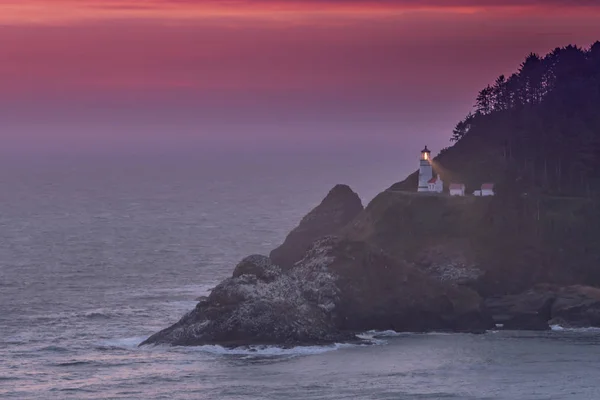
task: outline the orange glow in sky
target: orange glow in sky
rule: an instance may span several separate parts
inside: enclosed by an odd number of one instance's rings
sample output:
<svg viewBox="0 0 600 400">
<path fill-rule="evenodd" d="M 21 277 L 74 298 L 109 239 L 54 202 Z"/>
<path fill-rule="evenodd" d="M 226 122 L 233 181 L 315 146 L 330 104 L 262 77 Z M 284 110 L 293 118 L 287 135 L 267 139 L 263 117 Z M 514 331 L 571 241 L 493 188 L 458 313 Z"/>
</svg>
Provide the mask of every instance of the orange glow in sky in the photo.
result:
<svg viewBox="0 0 600 400">
<path fill-rule="evenodd" d="M 588 7 L 584 1 L 574 1 L 570 2 L 550 1 L 546 3 L 532 1 L 510 2 L 480 0 L 444 1 L 440 0 L 420 1 L 413 0 L 401 1 L 314 1 L 288 0 L 284 1 L 268 0 L 256 1 L 244 0 L 79 0 L 0 0 L 0 24 L 59 24 L 83 22 L 97 20 L 134 19 L 175 20 L 183 21 L 220 18 L 224 19 L 233 18 L 283 20 L 297 20 L 319 17 L 354 18 L 391 17 L 417 12 L 425 13 L 470 14 L 500 9 L 510 12 L 555 12 L 557 8 L 562 13 Z"/>
<path fill-rule="evenodd" d="M 0 2 L 0 22 L 11 24 L 47 24 L 112 19 L 148 19 L 171 20 L 188 20 L 212 18 L 249 18 L 272 19 L 298 19 L 313 16 L 325 16 L 329 15 L 362 17 L 377 15 L 392 15 L 404 12 L 408 9 L 388 4 L 332 4 L 310 5 L 300 2 L 266 2 L 220 1 L 170 1 L 148 0 L 144 1 L 122 0 L 58 0 L 50 2 L 46 0 L 5 0 Z M 453 11 L 462 12 L 471 10 L 464 7 Z"/>
<path fill-rule="evenodd" d="M 126 137 L 134 142 L 148 130 L 128 127 L 169 127 L 165 142 L 188 131 L 193 138 L 201 129 L 216 137 L 240 139 L 250 132 L 292 142 L 298 137 L 281 132 L 299 130 L 298 126 L 311 126 L 297 135 L 320 139 L 331 134 L 355 130 L 363 124 L 372 124 L 364 131 L 398 140 L 397 131 L 416 136 L 426 131 L 437 148 L 445 146 L 454 124 L 471 110 L 476 92 L 500 75 L 512 73 L 530 52 L 544 53 L 571 43 L 587 47 L 600 38 L 600 2 L 583 0 L 0 0 L 0 148 L 56 145 L 80 138 L 81 148 L 103 142 L 108 147 Z M 105 130 L 94 133 L 92 127 L 105 126 Z"/>
</svg>

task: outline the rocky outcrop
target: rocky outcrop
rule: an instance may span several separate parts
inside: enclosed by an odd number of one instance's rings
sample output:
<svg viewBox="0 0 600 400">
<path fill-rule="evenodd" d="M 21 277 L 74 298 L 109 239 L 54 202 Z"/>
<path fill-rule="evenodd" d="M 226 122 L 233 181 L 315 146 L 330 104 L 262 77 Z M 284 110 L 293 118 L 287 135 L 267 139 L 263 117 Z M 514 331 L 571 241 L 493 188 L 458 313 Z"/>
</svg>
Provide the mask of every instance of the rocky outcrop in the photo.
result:
<svg viewBox="0 0 600 400">
<path fill-rule="evenodd" d="M 235 275 L 223 281 L 211 291 L 210 295 L 174 325 L 152 336 L 141 344 L 165 344 L 191 346 L 195 345 L 216 344 L 228 346 L 259 344 L 296 345 L 328 343 L 338 341 L 356 340 L 353 334 L 343 333 L 336 328 L 332 317 L 335 307 L 339 302 L 339 292 L 334 276 L 327 269 L 327 258 L 316 254 L 302 265 L 287 273 L 283 273 L 266 257 L 252 256 L 243 260 L 236 269 Z"/>
<path fill-rule="evenodd" d="M 282 272 L 266 257 L 252 256 L 242 261 L 235 270 L 234 276 L 225 280 L 212 290 L 211 294 L 174 325 L 150 337 L 143 344 L 197 345 L 214 344 L 233 346 L 257 344 L 297 345 L 316 344 L 357 340 L 355 333 L 373 329 L 422 332 L 435 330 L 477 332 L 490 328 L 492 324 L 482 306 L 482 299 L 470 289 L 444 284 L 429 277 L 411 266 L 396 261 L 363 242 L 353 242 L 334 237 L 325 237 L 316 241 L 306 254 L 293 268 Z"/>
<path fill-rule="evenodd" d="M 360 340 L 354 334 L 368 330 L 482 332 L 497 325 L 507 329 L 546 330 L 552 323 L 568 326 L 600 326 L 600 290 L 583 286 L 538 285 L 527 291 L 521 291 L 550 276 L 555 281 L 569 282 L 555 269 L 543 270 L 543 265 L 534 263 L 526 256 L 537 250 L 535 243 L 521 242 L 526 226 L 519 233 L 493 210 L 501 209 L 492 199 L 456 198 L 390 192 L 379 194 L 364 211 L 357 195 L 347 186 L 339 185 L 332 189 L 320 205 L 312 210 L 269 257 L 254 255 L 245 258 L 235 267 L 232 276 L 215 287 L 207 297 L 202 297 L 195 308 L 174 325 L 148 338 L 143 344 L 199 345 L 214 344 L 229 346 L 264 344 L 291 346 Z M 512 250 L 523 254 L 520 264 L 512 263 Z M 499 293 L 520 293 L 506 296 L 489 296 Z"/>
<path fill-rule="evenodd" d="M 260 255 L 252 255 L 243 259 L 235 268 L 231 277 L 236 278 L 245 275 L 255 277 L 257 280 L 265 282 L 271 282 L 281 275 L 281 269 L 276 265 L 267 257 Z"/>
<path fill-rule="evenodd" d="M 289 233 L 283 244 L 270 253 L 270 258 L 278 265 L 285 269 L 290 268 L 301 259 L 314 241 L 324 236 L 335 234 L 359 214 L 364 208 L 358 195 L 347 185 L 336 185 L 328 194 L 323 201 L 303 218 L 298 226 Z"/>
<path fill-rule="evenodd" d="M 355 219 L 343 229 L 343 234 L 350 239 L 368 242 L 396 258 L 416 265 L 443 280 L 468 285 L 485 297 L 523 292 L 540 283 L 550 283 L 562 285 L 595 284 L 600 269 L 596 267 L 598 258 L 597 245 L 590 240 L 596 236 L 593 231 L 594 214 L 600 210 L 593 202 L 582 199 L 570 199 L 492 196 L 488 197 L 437 195 L 387 191 L 377 195 Z"/>
<path fill-rule="evenodd" d="M 520 294 L 496 297 L 486 299 L 486 305 L 493 317 L 495 323 L 504 329 L 527 330 L 549 330 L 551 325 L 560 325 L 564 327 L 600 327 L 600 289 L 584 286 L 573 286 L 561 287 L 554 285 L 538 285 L 533 288 Z"/>
<path fill-rule="evenodd" d="M 482 331 L 493 326 L 492 322 L 485 312 L 482 300 L 477 293 L 467 288 L 443 283 L 431 277 L 409 264 L 397 260 L 365 242 L 328 238 L 318 242 L 316 248 L 329 247 L 328 253 L 332 259 L 328 267 L 337 277 L 337 284 L 340 289 L 340 301 L 336 309 L 337 326 L 341 329 L 355 331 L 374 330 L 387 330 L 419 332 L 432 331 L 462 331 L 467 332 Z"/>
<path fill-rule="evenodd" d="M 463 243 L 460 241 L 449 239 L 444 244 L 431 245 L 423 249 L 415 258 L 414 262 L 416 266 L 424 271 L 429 275 L 443 282 L 465 285 L 475 283 L 484 273 L 475 263 L 467 258 L 466 253 L 470 253 L 468 244 Z"/>
<path fill-rule="evenodd" d="M 546 330 L 550 329 L 548 322 L 551 318 L 551 308 L 555 298 L 555 294 L 547 290 L 530 290 L 520 294 L 504 296 L 493 297 L 486 299 L 485 304 L 491 314 L 494 321 L 499 328 L 510 330 Z"/>
<path fill-rule="evenodd" d="M 600 327 L 600 289 L 584 286 L 570 286 L 559 289 L 556 293 L 556 298 L 552 306 L 550 324 L 555 325 L 560 325 L 564 327 Z"/>
</svg>

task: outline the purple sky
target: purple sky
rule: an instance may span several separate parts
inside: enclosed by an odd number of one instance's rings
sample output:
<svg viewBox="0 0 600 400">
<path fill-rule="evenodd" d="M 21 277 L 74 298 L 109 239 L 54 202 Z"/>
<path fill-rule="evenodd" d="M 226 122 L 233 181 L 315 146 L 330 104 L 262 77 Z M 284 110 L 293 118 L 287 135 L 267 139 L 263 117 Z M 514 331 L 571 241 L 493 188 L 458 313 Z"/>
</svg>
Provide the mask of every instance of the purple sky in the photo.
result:
<svg viewBox="0 0 600 400">
<path fill-rule="evenodd" d="M 543 53 L 571 42 L 585 47 L 600 39 L 600 1 L 477 1 L 471 0 L 389 1 L 262 1 L 58 0 L 49 8 L 45 0 L 0 0 L 0 136 L 3 152 L 85 152 L 173 151 L 203 148 L 260 149 L 332 148 L 336 147 L 384 149 L 398 148 L 400 152 L 412 152 L 426 143 L 434 150 L 447 145 L 453 125 L 470 110 L 477 91 L 501 74 L 510 74 L 530 51 Z"/>
</svg>

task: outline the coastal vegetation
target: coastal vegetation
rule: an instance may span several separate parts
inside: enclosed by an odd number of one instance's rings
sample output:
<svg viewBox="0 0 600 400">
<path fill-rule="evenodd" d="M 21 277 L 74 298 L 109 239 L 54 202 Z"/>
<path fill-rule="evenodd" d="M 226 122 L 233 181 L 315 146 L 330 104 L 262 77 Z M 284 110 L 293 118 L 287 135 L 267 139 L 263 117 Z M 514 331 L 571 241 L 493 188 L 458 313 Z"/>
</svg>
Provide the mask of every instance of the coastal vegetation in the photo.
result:
<svg viewBox="0 0 600 400">
<path fill-rule="evenodd" d="M 600 41 L 585 49 L 572 45 L 556 49 L 542 57 L 533 53 L 529 54 L 515 73 L 508 77 L 501 75 L 491 84 L 482 89 L 476 97 L 474 110 L 456 125 L 451 140 L 456 143 L 451 152 L 462 153 L 464 157 L 480 163 L 485 159 L 491 178 L 499 178 L 504 181 L 520 182 L 520 186 L 547 194 L 592 197 L 600 197 Z M 438 159 L 441 164 L 450 168 L 455 164 L 453 155 L 449 150 L 441 152 Z"/>
</svg>

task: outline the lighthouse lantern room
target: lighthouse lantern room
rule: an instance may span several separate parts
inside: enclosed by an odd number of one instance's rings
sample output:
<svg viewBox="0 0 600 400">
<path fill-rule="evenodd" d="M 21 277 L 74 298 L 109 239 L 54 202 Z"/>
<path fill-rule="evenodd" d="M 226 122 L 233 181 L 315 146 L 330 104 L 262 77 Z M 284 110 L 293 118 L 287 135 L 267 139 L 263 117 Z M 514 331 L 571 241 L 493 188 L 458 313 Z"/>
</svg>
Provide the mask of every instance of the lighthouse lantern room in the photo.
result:
<svg viewBox="0 0 600 400">
<path fill-rule="evenodd" d="M 433 176 L 433 172 L 431 162 L 431 152 L 426 146 L 421 152 L 420 164 L 419 173 L 419 177 L 418 192 L 429 192 L 429 182 Z"/>
<path fill-rule="evenodd" d="M 421 160 L 424 160 L 429 161 L 430 159 L 430 155 L 431 153 L 429 149 L 428 149 L 426 145 L 425 147 L 421 152 Z"/>
</svg>

